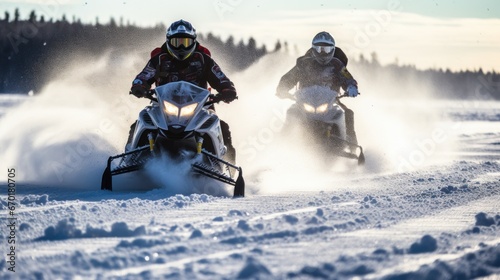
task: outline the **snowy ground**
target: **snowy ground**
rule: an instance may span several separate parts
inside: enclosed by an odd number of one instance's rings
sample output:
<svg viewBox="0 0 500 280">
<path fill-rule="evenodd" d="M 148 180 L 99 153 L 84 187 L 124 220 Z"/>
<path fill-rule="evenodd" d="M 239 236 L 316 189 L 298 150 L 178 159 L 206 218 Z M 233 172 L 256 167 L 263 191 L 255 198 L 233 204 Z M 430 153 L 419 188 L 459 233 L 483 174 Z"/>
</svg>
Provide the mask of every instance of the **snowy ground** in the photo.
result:
<svg viewBox="0 0 500 280">
<path fill-rule="evenodd" d="M 121 150 L 122 142 L 102 141 L 98 138 L 76 135 L 64 121 L 83 119 L 92 122 L 94 116 L 64 100 L 45 109 L 44 96 L 32 97 L 19 105 L 1 99 L 3 115 L 0 119 L 0 139 L 3 176 L 0 197 L 2 225 L 0 249 L 2 256 L 0 279 L 333 279 L 466 279 L 478 277 L 494 279 L 500 275 L 500 102 L 411 102 L 403 101 L 385 102 L 365 96 L 348 105 L 355 108 L 359 140 L 366 150 L 367 164 L 363 167 L 340 161 L 330 168 L 321 167 L 291 141 L 279 138 L 272 121 L 281 119 L 279 113 L 290 104 L 276 100 L 269 106 L 260 108 L 261 112 L 269 111 L 267 118 L 255 114 L 244 133 L 233 123 L 232 128 L 240 152 L 239 161 L 246 173 L 247 197 L 239 199 L 208 193 L 181 193 L 167 187 L 146 191 L 129 191 L 105 192 L 98 190 L 105 157 Z M 8 168 L 15 168 L 15 193 L 8 194 Z M 86 154 L 85 139 L 101 145 Z M 10 216 L 9 197 L 15 198 L 14 216 Z M 48 157 L 61 164 L 47 169 Z M 120 140 L 126 134 L 126 127 L 118 127 Z M 29 117 L 22 117 L 19 112 L 31 107 Z M 92 105 L 94 115 L 100 111 L 102 105 Z M 103 128 L 100 135 L 107 140 L 112 139 Z M 254 102 L 240 93 L 240 102 Z M 86 110 L 91 103 L 81 100 Z M 138 187 L 141 183 L 133 182 L 128 187 Z M 258 128 L 257 123 L 270 124 Z M 222 108 L 220 114 L 231 112 Z"/>
</svg>

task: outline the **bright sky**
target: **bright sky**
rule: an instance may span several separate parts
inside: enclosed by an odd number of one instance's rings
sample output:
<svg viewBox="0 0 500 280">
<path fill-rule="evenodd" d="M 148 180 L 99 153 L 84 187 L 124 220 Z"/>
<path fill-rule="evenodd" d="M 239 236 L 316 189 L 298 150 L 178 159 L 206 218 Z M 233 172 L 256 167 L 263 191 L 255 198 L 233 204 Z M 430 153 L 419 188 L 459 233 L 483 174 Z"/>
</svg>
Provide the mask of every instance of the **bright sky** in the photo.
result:
<svg viewBox="0 0 500 280">
<path fill-rule="evenodd" d="M 94 22 L 97 16 L 101 23 L 107 23 L 111 17 L 140 25 L 147 26 L 163 23 L 168 26 L 171 22 L 182 18 L 191 22 L 199 32 L 205 33 L 209 31 L 224 38 L 232 34 L 237 41 L 241 39 L 246 41 L 251 36 L 255 38 L 258 44 L 265 44 L 271 50 L 277 40 L 287 41 L 293 49 L 295 45 L 301 53 L 310 46 L 311 38 L 319 31 L 329 31 L 336 39 L 337 45 L 343 48 L 350 57 L 357 57 L 360 53 L 370 58 L 370 53 L 377 52 L 381 63 L 393 63 L 396 59 L 402 64 L 412 64 L 420 68 L 450 68 L 454 70 L 469 69 L 500 70 L 500 0 L 444 0 L 436 1 L 424 0 L 420 1 L 402 0 L 352 0 L 330 1 L 310 0 L 306 1 L 290 0 L 286 1 L 252 0 L 201 0 L 179 1 L 153 0 L 113 0 L 109 1 L 95 0 L 0 0 L 2 10 L 12 13 L 16 7 L 20 8 L 22 18 L 26 18 L 31 10 L 36 10 L 37 14 L 58 19 L 64 14 L 70 21 L 74 16 L 85 22 Z"/>
</svg>

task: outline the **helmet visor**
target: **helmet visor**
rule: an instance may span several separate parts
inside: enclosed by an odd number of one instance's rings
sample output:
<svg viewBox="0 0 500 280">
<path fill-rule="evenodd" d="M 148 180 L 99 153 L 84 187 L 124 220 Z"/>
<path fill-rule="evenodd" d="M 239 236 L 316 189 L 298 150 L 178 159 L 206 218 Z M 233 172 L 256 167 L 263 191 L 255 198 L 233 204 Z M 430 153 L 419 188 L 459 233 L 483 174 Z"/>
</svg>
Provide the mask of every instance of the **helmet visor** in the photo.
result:
<svg viewBox="0 0 500 280">
<path fill-rule="evenodd" d="M 190 38 L 184 38 L 180 37 L 178 38 L 171 38 L 169 41 L 172 46 L 176 48 L 178 48 L 182 46 L 186 48 L 191 46 L 194 42 L 194 39 Z"/>
<path fill-rule="evenodd" d="M 319 53 L 323 52 L 327 54 L 331 53 L 334 49 L 336 47 L 332 46 L 322 46 L 314 45 L 312 46 L 317 53 Z"/>
</svg>

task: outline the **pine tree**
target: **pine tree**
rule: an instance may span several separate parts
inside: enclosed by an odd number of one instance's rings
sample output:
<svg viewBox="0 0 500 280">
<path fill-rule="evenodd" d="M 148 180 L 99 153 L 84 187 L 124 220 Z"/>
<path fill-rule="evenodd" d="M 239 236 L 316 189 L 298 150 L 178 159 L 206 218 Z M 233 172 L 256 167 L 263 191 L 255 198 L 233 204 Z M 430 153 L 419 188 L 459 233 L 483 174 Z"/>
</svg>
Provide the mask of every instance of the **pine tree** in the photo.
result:
<svg viewBox="0 0 500 280">
<path fill-rule="evenodd" d="M 19 20 L 20 15 L 19 10 L 18 8 L 15 9 L 14 17 L 14 21 L 16 24 Z"/>
</svg>

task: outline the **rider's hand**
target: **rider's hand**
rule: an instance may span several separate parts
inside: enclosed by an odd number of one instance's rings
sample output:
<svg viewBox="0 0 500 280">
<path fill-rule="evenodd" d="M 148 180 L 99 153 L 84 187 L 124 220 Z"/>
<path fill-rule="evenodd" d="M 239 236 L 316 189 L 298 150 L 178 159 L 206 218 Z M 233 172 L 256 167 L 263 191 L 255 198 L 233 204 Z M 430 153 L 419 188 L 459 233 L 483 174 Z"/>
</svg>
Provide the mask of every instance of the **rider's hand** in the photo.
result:
<svg viewBox="0 0 500 280">
<path fill-rule="evenodd" d="M 349 85 L 346 90 L 347 95 L 350 97 L 355 97 L 359 94 L 358 91 L 357 87 L 353 85 Z"/>
<path fill-rule="evenodd" d="M 237 97 L 236 91 L 229 89 L 225 89 L 223 90 L 217 94 L 216 99 L 219 100 L 220 100 L 226 103 L 229 103 L 238 98 Z"/>
<path fill-rule="evenodd" d="M 147 93 L 148 89 L 142 84 L 134 84 L 131 88 L 130 93 L 139 98 L 144 97 L 148 94 Z"/>
</svg>

